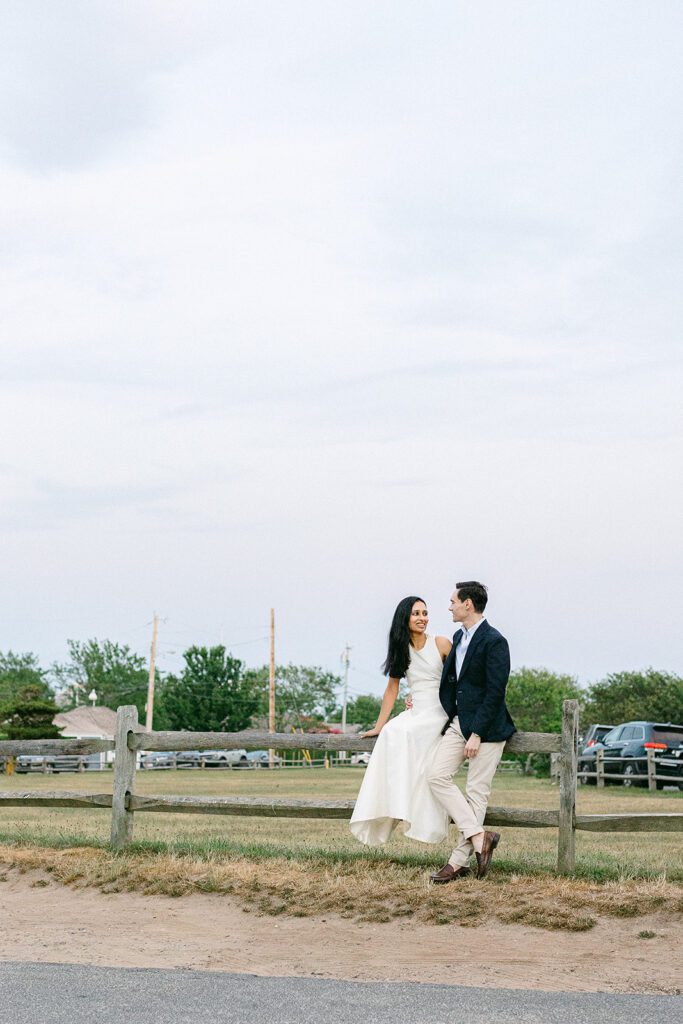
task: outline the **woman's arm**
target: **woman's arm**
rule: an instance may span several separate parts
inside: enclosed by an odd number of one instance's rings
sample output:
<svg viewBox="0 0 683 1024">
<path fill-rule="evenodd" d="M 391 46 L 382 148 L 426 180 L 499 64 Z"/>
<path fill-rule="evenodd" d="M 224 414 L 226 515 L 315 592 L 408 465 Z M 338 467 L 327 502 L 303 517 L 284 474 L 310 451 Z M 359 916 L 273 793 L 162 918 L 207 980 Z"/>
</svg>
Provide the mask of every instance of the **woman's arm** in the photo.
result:
<svg viewBox="0 0 683 1024">
<path fill-rule="evenodd" d="M 388 682 L 383 698 L 381 708 L 376 724 L 373 728 L 361 734 L 361 738 L 373 737 L 379 735 L 381 730 L 389 719 L 398 695 L 400 679 L 391 677 Z"/>
<path fill-rule="evenodd" d="M 445 637 L 437 636 L 435 639 L 436 644 L 442 659 L 442 663 L 445 663 L 446 659 L 450 653 L 452 646 L 452 642 Z"/>
</svg>

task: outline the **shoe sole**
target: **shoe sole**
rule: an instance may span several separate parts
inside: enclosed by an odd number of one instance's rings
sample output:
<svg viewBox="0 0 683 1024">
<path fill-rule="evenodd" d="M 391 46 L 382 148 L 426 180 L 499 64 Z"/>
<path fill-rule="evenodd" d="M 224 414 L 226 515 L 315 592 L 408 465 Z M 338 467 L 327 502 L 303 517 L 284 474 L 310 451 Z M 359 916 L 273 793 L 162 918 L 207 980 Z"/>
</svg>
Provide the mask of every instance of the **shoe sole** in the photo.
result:
<svg viewBox="0 0 683 1024">
<path fill-rule="evenodd" d="M 439 885 L 454 882 L 469 875 L 470 871 L 465 872 L 462 872 L 458 875 L 453 877 L 444 879 L 442 878 L 435 878 L 434 876 L 430 876 L 431 883 Z"/>
<path fill-rule="evenodd" d="M 491 853 L 488 864 L 485 871 L 482 873 L 477 872 L 477 879 L 481 879 L 485 878 L 489 871 L 493 854 L 498 845 L 500 841 L 500 834 L 495 833 L 492 841 L 490 849 Z"/>
</svg>

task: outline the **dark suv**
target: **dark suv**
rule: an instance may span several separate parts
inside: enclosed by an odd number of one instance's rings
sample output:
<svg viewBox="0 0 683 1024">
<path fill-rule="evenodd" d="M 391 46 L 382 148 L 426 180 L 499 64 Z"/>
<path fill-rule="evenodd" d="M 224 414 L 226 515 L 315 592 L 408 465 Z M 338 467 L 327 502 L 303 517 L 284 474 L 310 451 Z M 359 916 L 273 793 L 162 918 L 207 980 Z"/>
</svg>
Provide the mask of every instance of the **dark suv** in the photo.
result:
<svg viewBox="0 0 683 1024">
<path fill-rule="evenodd" d="M 642 721 L 634 721 L 617 726 L 596 742 L 584 748 L 579 759 L 579 772 L 583 770 L 595 771 L 596 750 L 603 749 L 607 758 L 619 758 L 604 765 L 606 773 L 624 773 L 624 786 L 645 785 L 647 777 L 647 763 L 644 759 L 649 749 L 655 750 L 656 760 L 656 775 L 671 776 L 671 783 L 683 790 L 683 726 L 670 723 L 657 723 Z M 667 783 L 658 780 L 656 788 L 660 789 Z M 595 783 L 595 778 L 581 780 Z"/>
<path fill-rule="evenodd" d="M 593 747 L 598 742 L 602 740 L 607 733 L 611 731 L 614 727 L 613 725 L 597 724 L 591 724 L 587 729 L 583 737 L 581 747 Z"/>
</svg>

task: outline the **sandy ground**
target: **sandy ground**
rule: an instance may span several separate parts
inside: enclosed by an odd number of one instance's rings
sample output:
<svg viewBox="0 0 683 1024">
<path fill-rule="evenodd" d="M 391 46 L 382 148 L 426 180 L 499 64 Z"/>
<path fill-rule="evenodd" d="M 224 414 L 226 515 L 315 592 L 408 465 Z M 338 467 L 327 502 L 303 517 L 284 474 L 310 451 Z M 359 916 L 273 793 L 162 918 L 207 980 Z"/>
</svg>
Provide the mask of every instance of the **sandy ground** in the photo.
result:
<svg viewBox="0 0 683 1024">
<path fill-rule="evenodd" d="M 130 893 L 105 895 L 96 890 L 66 887 L 36 873 L 20 874 L 12 869 L 0 887 L 0 911 L 5 941 L 1 955 L 4 960 L 137 967 L 186 968 L 250 973 L 265 976 L 310 976 L 342 979 L 450 983 L 463 985 L 585 992 L 596 991 L 676 994 L 683 991 L 683 944 L 679 919 L 663 914 L 627 919 L 602 919 L 591 931 L 582 933 L 552 932 L 514 925 L 428 926 L 399 921 L 378 925 L 358 924 L 333 916 L 303 919 L 259 916 L 223 895 L 194 895 L 176 899 Z M 638 939 L 639 930 L 654 930 L 656 938 Z"/>
</svg>

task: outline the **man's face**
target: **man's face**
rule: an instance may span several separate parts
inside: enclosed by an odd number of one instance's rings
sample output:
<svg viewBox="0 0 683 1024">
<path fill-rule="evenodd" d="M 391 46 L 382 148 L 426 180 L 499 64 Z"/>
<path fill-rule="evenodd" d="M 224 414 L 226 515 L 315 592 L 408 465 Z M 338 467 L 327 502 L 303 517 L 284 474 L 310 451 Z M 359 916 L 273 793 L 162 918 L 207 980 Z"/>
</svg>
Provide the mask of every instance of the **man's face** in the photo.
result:
<svg viewBox="0 0 683 1024">
<path fill-rule="evenodd" d="M 455 590 L 451 596 L 451 599 L 449 608 L 454 622 L 462 622 L 468 617 L 469 607 L 471 603 L 469 599 L 464 602 L 460 601 L 457 590 Z"/>
</svg>

